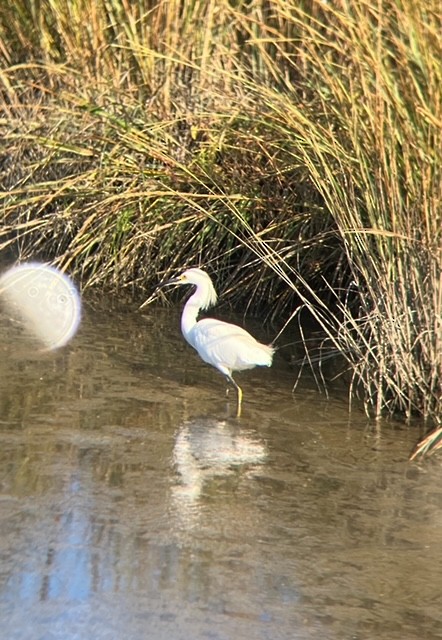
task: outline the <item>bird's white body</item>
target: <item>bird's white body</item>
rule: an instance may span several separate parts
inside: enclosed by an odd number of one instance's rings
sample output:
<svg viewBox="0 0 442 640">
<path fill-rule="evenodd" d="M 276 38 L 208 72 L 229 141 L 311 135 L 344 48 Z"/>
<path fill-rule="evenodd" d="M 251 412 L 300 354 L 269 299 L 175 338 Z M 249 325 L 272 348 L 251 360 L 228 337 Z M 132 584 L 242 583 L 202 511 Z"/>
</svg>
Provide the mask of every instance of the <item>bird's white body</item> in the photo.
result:
<svg viewBox="0 0 442 640">
<path fill-rule="evenodd" d="M 183 310 L 181 321 L 181 327 L 184 338 L 198 353 L 202 360 L 218 369 L 236 388 L 238 392 L 238 416 L 240 412 L 242 394 L 241 389 L 233 379 L 232 372 L 250 369 L 256 366 L 271 366 L 274 350 L 272 346 L 259 343 L 252 335 L 239 326 L 216 319 L 208 318 L 197 321 L 199 311 L 215 304 L 217 297 L 213 284 L 208 274 L 198 268 L 187 269 L 181 276 L 170 282 L 182 284 L 192 284 L 196 286 L 196 290 L 187 302 Z"/>
<path fill-rule="evenodd" d="M 197 321 L 185 338 L 195 348 L 203 360 L 219 369 L 224 375 L 231 375 L 231 372 L 249 369 L 259 366 L 271 366 L 274 348 L 259 343 L 246 331 L 238 326 L 215 319 L 208 318 Z"/>
</svg>

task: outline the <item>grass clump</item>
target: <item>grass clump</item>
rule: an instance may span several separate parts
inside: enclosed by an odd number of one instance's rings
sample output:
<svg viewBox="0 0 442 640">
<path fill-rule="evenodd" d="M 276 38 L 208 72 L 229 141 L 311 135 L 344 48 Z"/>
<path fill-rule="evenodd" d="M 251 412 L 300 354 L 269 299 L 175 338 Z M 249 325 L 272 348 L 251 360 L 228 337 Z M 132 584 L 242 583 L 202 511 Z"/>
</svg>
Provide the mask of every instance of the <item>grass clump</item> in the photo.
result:
<svg viewBox="0 0 442 640">
<path fill-rule="evenodd" d="M 36 5 L 20 0 L 0 9 L 2 164 L 2 248 L 12 248 L 21 259 L 41 256 L 80 276 L 84 287 L 97 285 L 136 292 L 187 265 L 205 264 L 221 272 L 231 303 L 270 309 L 280 323 L 291 316 L 296 303 L 309 310 L 323 328 L 330 349 L 343 354 L 349 369 L 351 395 L 361 396 L 369 413 L 419 414 L 432 419 L 441 414 L 442 344 L 442 69 L 441 20 L 436 1 L 324 2 L 293 3 L 289 0 L 175 3 L 75 0 L 43 0 Z"/>
<path fill-rule="evenodd" d="M 295 162 L 308 167 L 309 175 L 333 219 L 350 276 L 344 297 L 336 292 L 335 317 L 318 304 L 316 314 L 336 349 L 345 355 L 350 367 L 355 390 L 361 390 L 367 407 L 378 415 L 385 411 L 411 414 L 417 411 L 426 416 L 441 414 L 442 350 L 442 179 L 441 172 L 442 128 L 436 124 L 441 121 L 442 78 L 441 45 L 437 37 L 439 19 L 434 6 L 419 7 L 405 2 L 400 4 L 381 3 L 376 6 L 366 3 L 324 5 L 315 16 L 307 16 L 303 9 L 293 9 L 290 18 L 291 33 L 302 32 L 302 63 L 307 72 L 310 92 L 316 93 L 317 110 L 311 115 L 299 101 L 292 102 L 294 80 L 286 79 L 287 91 L 267 89 L 268 124 L 277 130 L 289 144 Z"/>
</svg>

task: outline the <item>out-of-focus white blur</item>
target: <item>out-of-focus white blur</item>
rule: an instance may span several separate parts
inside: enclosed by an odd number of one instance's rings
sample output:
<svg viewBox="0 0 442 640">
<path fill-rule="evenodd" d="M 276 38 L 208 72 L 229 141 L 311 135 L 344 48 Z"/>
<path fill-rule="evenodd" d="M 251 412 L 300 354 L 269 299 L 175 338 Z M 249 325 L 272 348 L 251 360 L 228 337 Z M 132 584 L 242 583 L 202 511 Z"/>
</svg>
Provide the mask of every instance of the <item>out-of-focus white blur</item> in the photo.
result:
<svg viewBox="0 0 442 640">
<path fill-rule="evenodd" d="M 5 310 L 12 319 L 23 323 L 26 329 L 40 341 L 48 349 L 55 349 L 64 345 L 73 337 L 77 330 L 81 319 L 81 300 L 79 294 L 71 280 L 57 269 L 40 263 L 25 263 L 11 268 L 0 277 L 0 299 Z"/>
</svg>

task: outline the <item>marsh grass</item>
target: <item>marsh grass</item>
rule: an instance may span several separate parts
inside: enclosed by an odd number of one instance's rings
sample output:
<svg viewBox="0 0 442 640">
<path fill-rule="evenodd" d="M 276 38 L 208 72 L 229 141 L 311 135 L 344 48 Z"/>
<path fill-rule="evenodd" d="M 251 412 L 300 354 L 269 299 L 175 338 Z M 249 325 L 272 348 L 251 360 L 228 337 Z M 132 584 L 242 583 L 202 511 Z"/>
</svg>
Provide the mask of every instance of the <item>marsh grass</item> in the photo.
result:
<svg viewBox="0 0 442 640">
<path fill-rule="evenodd" d="M 412 452 L 409 459 L 412 461 L 420 457 L 424 457 L 425 455 L 434 453 L 442 447 L 442 426 L 440 426 L 434 429 L 420 441 L 418 443 Z"/>
<path fill-rule="evenodd" d="M 187 265 L 204 264 L 221 278 L 225 299 L 250 311 L 259 309 L 280 326 L 306 308 L 324 332 L 320 355 L 339 352 L 348 365 L 351 397 L 360 396 L 370 414 L 397 413 L 436 418 L 442 409 L 442 209 L 442 79 L 441 20 L 436 0 L 415 4 L 412 0 L 344 3 L 271 1 L 170 3 L 80 0 L 44 0 L 35 4 L 18 0 L 0 9 L 2 214 L 1 248 L 13 248 L 20 259 L 43 257 L 80 277 L 84 288 L 98 286 L 136 294 Z M 307 360 L 313 363 L 319 354 L 310 352 L 306 340 Z"/>
<path fill-rule="evenodd" d="M 268 102 L 271 108 L 268 124 L 284 131 L 286 140 L 291 139 L 294 159 L 309 168 L 309 174 L 335 223 L 351 274 L 346 297 L 337 295 L 334 318 L 317 303 L 317 317 L 329 335 L 332 344 L 347 358 L 352 374 L 352 387 L 361 391 L 368 410 L 373 407 L 376 416 L 385 411 L 411 414 L 420 410 L 426 417 L 441 410 L 442 338 L 441 238 L 442 232 L 441 128 L 433 125 L 440 121 L 442 89 L 440 46 L 436 41 L 438 17 L 424 9 L 419 13 L 406 3 L 396 8 L 355 3 L 347 13 L 337 11 L 335 6 L 323 9 L 325 15 L 319 22 L 313 21 L 303 39 L 304 63 L 310 70 L 310 80 L 315 73 L 321 108 L 313 117 L 285 94 L 269 95 Z M 293 25 L 306 25 L 305 14 L 294 12 Z M 346 76 L 336 71 L 344 64 L 353 71 Z M 358 309 L 354 305 L 352 291 L 357 293 Z"/>
</svg>

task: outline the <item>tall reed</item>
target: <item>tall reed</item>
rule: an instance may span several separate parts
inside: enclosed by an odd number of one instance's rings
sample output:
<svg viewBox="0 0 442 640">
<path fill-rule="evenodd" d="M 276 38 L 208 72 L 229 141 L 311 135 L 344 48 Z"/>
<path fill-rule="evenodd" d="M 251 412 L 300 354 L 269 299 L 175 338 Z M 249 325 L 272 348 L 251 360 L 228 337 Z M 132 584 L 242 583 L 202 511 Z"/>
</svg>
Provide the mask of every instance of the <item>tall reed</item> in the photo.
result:
<svg viewBox="0 0 442 640">
<path fill-rule="evenodd" d="M 279 52 L 285 75 L 279 74 L 279 84 L 257 90 L 266 103 L 266 126 L 276 130 L 272 140 L 283 139 L 278 150 L 286 167 L 288 154 L 293 156 L 293 164 L 308 167 L 309 177 L 332 217 L 351 276 L 345 295 L 338 295 L 333 319 L 325 308 L 317 313 L 334 346 L 346 357 L 351 367 L 354 387 L 361 389 L 366 403 L 378 416 L 384 411 L 440 415 L 442 368 L 442 138 L 442 48 L 439 36 L 440 17 L 432 6 L 418 7 L 412 3 L 314 3 L 317 11 L 308 13 L 299 6 L 287 13 L 282 3 L 276 2 L 265 32 L 254 42 L 274 75 L 276 69 L 271 61 Z M 265 57 L 270 43 L 274 48 L 273 58 Z M 303 100 L 292 100 L 301 93 Z"/>
</svg>

